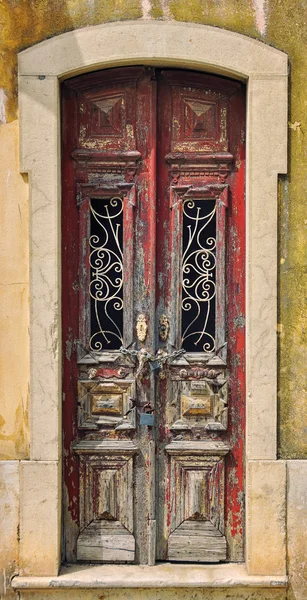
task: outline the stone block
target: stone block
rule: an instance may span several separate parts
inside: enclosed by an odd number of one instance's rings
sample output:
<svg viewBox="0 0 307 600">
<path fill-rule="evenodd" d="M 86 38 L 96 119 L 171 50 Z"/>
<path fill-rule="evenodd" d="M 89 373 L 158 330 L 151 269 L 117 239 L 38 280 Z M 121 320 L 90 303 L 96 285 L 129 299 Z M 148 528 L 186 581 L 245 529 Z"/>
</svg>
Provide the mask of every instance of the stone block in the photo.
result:
<svg viewBox="0 0 307 600">
<path fill-rule="evenodd" d="M 0 530 L 1 534 L 0 555 L 0 570 L 3 569 L 10 575 L 17 571 L 18 557 L 18 535 L 19 513 L 19 461 L 0 461 Z"/>
<path fill-rule="evenodd" d="M 59 466 L 57 462 L 45 462 L 24 461 L 20 462 L 20 574 L 31 575 L 53 576 L 57 575 L 60 563 L 60 542 L 61 500 L 59 494 Z"/>
<path fill-rule="evenodd" d="M 288 485 L 287 494 L 287 536 L 289 585 L 288 600 L 306 600 L 307 596 L 307 537 L 306 533 L 307 529 L 307 460 L 293 460 L 287 462 Z"/>
<path fill-rule="evenodd" d="M 274 576 L 286 574 L 286 465 L 284 461 L 249 461 L 247 469 L 247 512 L 246 535 L 246 554 L 248 571 L 250 575 L 269 575 Z"/>
</svg>

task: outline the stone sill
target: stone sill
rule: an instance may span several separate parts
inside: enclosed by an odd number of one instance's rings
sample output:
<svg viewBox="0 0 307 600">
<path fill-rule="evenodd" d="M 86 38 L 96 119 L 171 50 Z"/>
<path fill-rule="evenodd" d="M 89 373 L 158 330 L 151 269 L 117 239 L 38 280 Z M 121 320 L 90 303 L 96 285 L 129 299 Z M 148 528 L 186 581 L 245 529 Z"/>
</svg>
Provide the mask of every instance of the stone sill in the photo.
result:
<svg viewBox="0 0 307 600">
<path fill-rule="evenodd" d="M 17 590 L 85 588 L 187 588 L 228 588 L 241 587 L 264 588 L 283 588 L 287 586 L 287 576 L 276 576 L 248 575 L 245 566 L 237 564 L 207 565 L 195 566 L 197 565 L 163 563 L 156 566 L 100 565 L 68 565 L 62 567 L 59 576 L 55 577 L 45 576 L 17 576 L 12 579 L 12 587 Z"/>
</svg>

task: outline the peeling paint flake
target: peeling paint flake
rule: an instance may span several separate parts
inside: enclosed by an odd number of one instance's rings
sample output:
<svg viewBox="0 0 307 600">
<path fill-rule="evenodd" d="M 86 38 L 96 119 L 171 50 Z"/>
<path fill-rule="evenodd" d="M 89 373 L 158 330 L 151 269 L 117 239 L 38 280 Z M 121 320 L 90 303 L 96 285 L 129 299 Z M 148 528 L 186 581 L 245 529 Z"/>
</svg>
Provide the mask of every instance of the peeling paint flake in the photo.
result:
<svg viewBox="0 0 307 600">
<path fill-rule="evenodd" d="M 255 13 L 255 18 L 256 26 L 258 30 L 261 35 L 265 35 L 267 27 L 267 14 L 266 16 L 267 8 L 267 0 L 253 0 L 253 2 Z"/>
<path fill-rule="evenodd" d="M 9 168 L 8 171 L 6 179 L 6 190 L 8 187 L 9 180 L 11 173 L 10 169 Z"/>
<path fill-rule="evenodd" d="M 142 14 L 144 19 L 150 19 L 151 5 L 149 0 L 142 0 Z"/>
<path fill-rule="evenodd" d="M 7 122 L 6 117 L 6 107 L 7 97 L 3 89 L 0 88 L 0 122 L 1 124 L 5 124 Z"/>
<path fill-rule="evenodd" d="M 297 131 L 301 129 L 301 122 L 296 121 L 293 123 L 289 122 L 288 124 L 289 128 L 295 131 Z"/>
</svg>

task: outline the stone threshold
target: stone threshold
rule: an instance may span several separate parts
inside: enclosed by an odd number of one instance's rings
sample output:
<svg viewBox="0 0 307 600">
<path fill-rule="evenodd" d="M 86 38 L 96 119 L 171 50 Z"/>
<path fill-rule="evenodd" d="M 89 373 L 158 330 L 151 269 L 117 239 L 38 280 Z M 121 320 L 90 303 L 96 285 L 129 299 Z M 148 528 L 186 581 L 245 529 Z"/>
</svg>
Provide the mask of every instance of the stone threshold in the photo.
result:
<svg viewBox="0 0 307 600">
<path fill-rule="evenodd" d="M 17 590 L 87 588 L 193 588 L 228 588 L 241 587 L 264 588 L 283 588 L 287 586 L 287 576 L 248 575 L 245 565 L 232 564 L 212 565 L 202 565 L 176 564 L 162 563 L 155 566 L 115 565 L 68 565 L 62 566 L 59 575 L 54 577 L 46 576 L 15 576 L 12 580 L 12 587 Z"/>
</svg>

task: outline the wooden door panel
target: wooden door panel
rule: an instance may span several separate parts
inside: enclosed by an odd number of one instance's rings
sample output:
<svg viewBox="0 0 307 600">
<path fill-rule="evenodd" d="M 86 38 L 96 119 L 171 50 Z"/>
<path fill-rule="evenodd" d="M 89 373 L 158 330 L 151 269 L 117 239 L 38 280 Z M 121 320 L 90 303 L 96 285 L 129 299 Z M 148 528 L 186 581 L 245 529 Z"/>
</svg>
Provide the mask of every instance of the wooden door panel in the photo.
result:
<svg viewBox="0 0 307 600">
<path fill-rule="evenodd" d="M 244 312 L 244 257 L 234 266 L 233 248 L 244 248 L 244 188 L 240 184 L 244 167 L 243 135 L 244 123 L 242 90 L 240 84 L 197 74 L 161 71 L 158 81 L 158 103 L 165 108 L 160 114 L 158 133 L 161 148 L 157 158 L 160 177 L 157 195 L 158 243 L 157 272 L 160 277 L 157 289 L 157 320 L 162 314 L 169 318 L 168 352 L 183 347 L 187 352 L 170 363 L 158 383 L 157 397 L 160 425 L 157 443 L 159 500 L 157 555 L 160 559 L 202 562 L 217 562 L 223 560 L 243 560 L 242 524 L 244 507 L 242 493 L 244 422 L 244 396 L 243 385 L 237 396 L 238 384 L 229 386 L 229 380 L 237 377 L 241 384 L 244 380 L 244 357 L 240 349 L 232 345 L 238 339 L 237 322 L 244 323 L 240 318 Z M 193 517 L 183 517 L 184 494 L 181 488 L 182 474 L 175 464 L 177 460 L 183 464 L 187 444 L 191 445 L 188 452 L 192 476 L 184 479 L 185 490 L 193 497 L 201 495 L 204 503 L 212 496 L 206 484 L 205 465 L 211 463 L 211 480 L 216 471 L 215 462 L 211 457 L 209 441 L 223 445 L 225 452 L 217 459 L 220 476 L 214 481 L 218 494 L 220 526 L 216 528 L 212 514 L 195 513 Z M 193 444 L 199 445 L 200 465 L 193 475 Z M 171 223 L 166 244 L 162 231 L 163 223 Z M 174 444 L 181 459 L 175 459 L 170 452 Z M 206 220 L 212 224 L 207 234 L 203 224 Z M 190 323 L 184 313 L 192 306 Z M 171 524 L 175 517 L 176 529 Z"/>
<path fill-rule="evenodd" d="M 186 441 L 182 442 L 177 440 L 166 446 L 166 452 L 170 455 L 171 473 L 171 509 L 170 532 L 168 532 L 168 558 L 173 561 L 212 562 L 225 561 L 227 556 L 224 523 L 224 457 L 229 451 L 228 446 L 221 442 L 200 442 Z"/>
<path fill-rule="evenodd" d="M 133 68 L 110 70 L 104 72 L 103 79 L 100 73 L 94 73 L 82 78 L 75 78 L 71 84 L 77 93 L 78 109 L 78 121 L 77 125 L 78 147 L 92 151 L 97 149 L 99 152 L 110 153 L 114 160 L 114 155 L 136 150 L 136 112 L 137 106 L 136 101 L 138 80 L 142 73 L 142 69 L 138 67 Z"/>
<path fill-rule="evenodd" d="M 153 564 L 157 560 L 212 562 L 243 559 L 244 331 L 244 94 L 240 83 L 190 72 L 135 67 L 99 72 L 71 79 L 63 85 L 62 115 L 63 143 L 63 281 L 63 398 L 65 491 L 64 514 L 64 560 Z"/>
<path fill-rule="evenodd" d="M 124 442 L 118 441 L 117 443 L 80 441 L 74 448 L 80 457 L 80 531 L 77 541 L 77 558 L 82 561 L 117 562 L 133 562 L 135 557 L 135 539 L 133 535 L 134 526 L 133 517 L 133 455 L 138 451 L 137 447 L 130 442 Z"/>
<path fill-rule="evenodd" d="M 150 70 L 138 67 L 79 77 L 67 82 L 63 90 L 63 199 L 64 206 L 63 253 L 66 267 L 63 271 L 63 305 L 70 306 L 72 294 L 77 306 L 63 322 L 64 346 L 69 349 L 64 358 L 64 393 L 65 449 L 64 468 L 67 487 L 65 526 L 66 559 L 70 561 L 127 562 L 147 562 L 150 532 L 155 530 L 148 521 L 152 500 L 148 487 L 148 479 L 153 480 L 148 428 L 140 425 L 135 413 L 148 403 L 154 404 L 154 381 L 147 380 L 140 382 L 137 357 L 121 353 L 121 347 L 128 348 L 137 339 L 135 326 L 139 313 L 145 313 L 147 332 L 144 341 L 148 350 L 153 352 L 153 336 L 155 253 L 154 239 L 155 221 L 155 177 L 149 177 L 155 166 L 155 85 L 150 76 Z M 110 507 L 102 511 L 101 505 Z"/>
<path fill-rule="evenodd" d="M 171 431 L 191 431 L 194 429 L 207 431 L 226 431 L 228 426 L 228 404 L 227 393 L 228 391 L 227 380 L 225 376 L 225 364 L 216 369 L 218 363 L 223 361 L 212 360 L 210 364 L 206 363 L 206 368 L 192 367 L 188 363 L 179 367 L 170 367 L 169 377 L 170 379 L 170 407 L 167 413 L 167 423 Z"/>
</svg>

